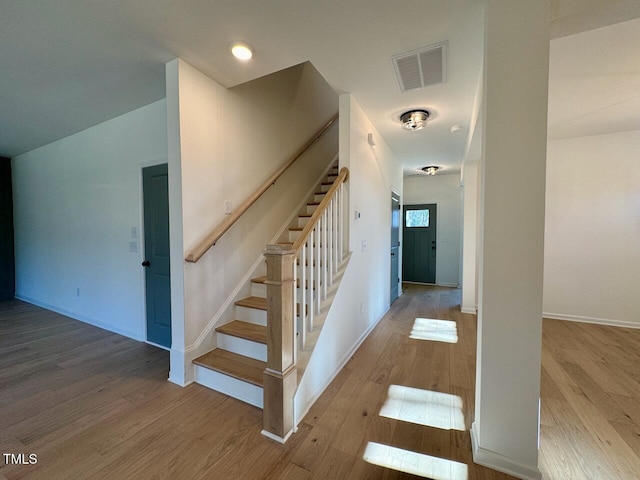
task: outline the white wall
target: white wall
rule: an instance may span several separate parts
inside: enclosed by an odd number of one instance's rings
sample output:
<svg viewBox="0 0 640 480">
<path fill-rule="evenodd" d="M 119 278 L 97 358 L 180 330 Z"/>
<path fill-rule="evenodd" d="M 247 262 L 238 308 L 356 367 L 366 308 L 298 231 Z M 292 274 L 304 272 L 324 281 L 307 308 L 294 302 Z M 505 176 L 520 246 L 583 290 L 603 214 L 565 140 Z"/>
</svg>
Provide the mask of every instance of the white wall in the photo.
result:
<svg viewBox="0 0 640 480">
<path fill-rule="evenodd" d="M 422 204 L 428 204 L 433 203 L 437 204 L 437 217 L 436 284 L 456 287 L 460 284 L 460 265 L 461 251 L 460 247 L 461 235 L 461 212 L 462 204 L 461 199 L 462 191 L 459 174 L 438 175 L 432 176 L 412 176 L 404 178 L 404 192 L 403 205 Z"/>
<path fill-rule="evenodd" d="M 312 402 L 330 382 L 359 345 L 389 309 L 390 291 L 391 192 L 395 191 L 402 196 L 402 170 L 398 161 L 358 105 L 351 94 L 340 95 L 340 166 L 349 168 L 350 174 L 347 184 L 349 195 L 349 219 L 350 239 L 349 244 L 352 256 L 333 304 L 295 397 L 296 419 L 300 420 Z M 367 133 L 373 133 L 376 144 L 373 148 L 367 142 Z M 355 219 L 355 211 L 362 213 L 360 219 Z M 367 243 L 366 252 L 362 248 L 362 241 Z"/>
<path fill-rule="evenodd" d="M 295 164 L 196 264 L 187 263 L 182 259 L 224 219 L 224 201 L 230 200 L 234 210 L 338 111 L 338 96 L 311 64 L 302 64 L 227 90 L 182 60 L 177 60 L 167 66 L 168 103 L 174 106 L 169 120 L 178 115 L 179 121 L 171 121 L 169 136 L 170 165 L 178 165 L 181 179 L 181 196 L 170 200 L 175 203 L 181 202 L 183 252 L 174 255 L 173 261 L 184 268 L 184 334 L 181 345 L 174 340 L 174 347 L 178 353 L 186 353 L 184 363 L 187 367 L 200 346 L 215 348 L 214 339 L 203 337 L 220 315 L 224 305 L 261 255 L 266 245 L 337 153 L 338 145 L 338 129 L 337 125 L 302 159 Z M 178 384 L 181 372 L 175 372 Z M 177 96 L 177 113 L 174 104 Z"/>
<path fill-rule="evenodd" d="M 548 144 L 545 237 L 544 316 L 619 325 L 640 327 L 640 297 L 637 292 L 640 281 L 640 163 L 637 156 L 640 151 L 640 131 L 619 133 L 552 141 Z"/>
<path fill-rule="evenodd" d="M 478 175 L 479 161 L 464 164 L 463 207 L 463 223 L 462 284 L 462 288 L 461 311 L 464 313 L 475 314 L 477 310 L 477 243 L 478 237 L 477 233 L 479 200 L 478 199 Z"/>
<path fill-rule="evenodd" d="M 16 297 L 135 339 L 145 339 L 144 300 L 144 272 L 140 265 L 142 248 L 139 239 L 132 238 L 131 229 L 135 227 L 139 234 L 142 228 L 141 187 L 141 166 L 166 162 L 167 155 L 165 101 L 161 100 L 53 143 L 13 158 L 14 205 L 16 256 Z M 138 252 L 130 252 L 130 242 L 136 242 Z"/>
<path fill-rule="evenodd" d="M 475 416 L 471 431 L 474 462 L 505 472 L 522 479 L 541 479 L 538 467 L 538 447 L 544 246 L 545 178 L 548 89 L 550 0 L 531 2 L 513 2 L 509 0 L 488 0 L 486 4 L 485 27 L 483 148 L 480 176 L 482 185 L 480 262 L 478 276 L 478 327 Z"/>
</svg>

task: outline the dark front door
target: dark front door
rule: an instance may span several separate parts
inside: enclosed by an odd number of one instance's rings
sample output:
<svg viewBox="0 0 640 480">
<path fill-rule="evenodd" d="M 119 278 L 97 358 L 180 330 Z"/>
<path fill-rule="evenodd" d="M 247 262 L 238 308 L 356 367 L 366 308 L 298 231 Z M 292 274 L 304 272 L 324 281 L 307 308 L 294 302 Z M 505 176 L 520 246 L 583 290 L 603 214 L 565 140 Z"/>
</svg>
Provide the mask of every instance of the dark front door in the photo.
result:
<svg viewBox="0 0 640 480">
<path fill-rule="evenodd" d="M 143 264 L 145 268 L 146 286 L 147 341 L 170 348 L 171 342 L 170 263 L 169 232 L 168 172 L 167 164 L 143 168 L 144 237 L 145 257 Z"/>
<path fill-rule="evenodd" d="M 436 214 L 436 204 L 424 204 L 422 205 L 405 205 L 403 215 L 403 280 L 408 282 L 427 283 L 435 284 L 436 274 Z"/>
<path fill-rule="evenodd" d="M 399 195 L 395 193 L 392 193 L 391 204 L 391 257 L 390 280 L 390 303 L 393 303 L 397 299 L 399 291 L 399 234 L 400 210 Z"/>
</svg>

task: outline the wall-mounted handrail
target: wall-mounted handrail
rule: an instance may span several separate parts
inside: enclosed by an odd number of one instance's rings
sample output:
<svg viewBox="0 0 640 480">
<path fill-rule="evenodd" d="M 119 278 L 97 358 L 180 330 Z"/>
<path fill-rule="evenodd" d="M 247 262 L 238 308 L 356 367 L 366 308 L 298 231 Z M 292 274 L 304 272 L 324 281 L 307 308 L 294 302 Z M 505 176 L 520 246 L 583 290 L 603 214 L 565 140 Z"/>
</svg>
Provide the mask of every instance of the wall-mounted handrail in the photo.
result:
<svg viewBox="0 0 640 480">
<path fill-rule="evenodd" d="M 306 224 L 300 235 L 293 245 L 291 249 L 298 253 L 307 240 L 320 218 L 331 202 L 331 201 L 342 184 L 348 180 L 349 174 L 348 168 L 343 167 L 340 171 L 338 176 L 329 189 L 309 220 Z"/>
<path fill-rule="evenodd" d="M 282 175 L 298 159 L 314 144 L 321 138 L 338 119 L 338 114 L 336 114 L 295 153 L 267 180 L 224 221 L 196 247 L 188 254 L 185 261 L 194 263 L 198 261 L 242 216 Z"/>
</svg>

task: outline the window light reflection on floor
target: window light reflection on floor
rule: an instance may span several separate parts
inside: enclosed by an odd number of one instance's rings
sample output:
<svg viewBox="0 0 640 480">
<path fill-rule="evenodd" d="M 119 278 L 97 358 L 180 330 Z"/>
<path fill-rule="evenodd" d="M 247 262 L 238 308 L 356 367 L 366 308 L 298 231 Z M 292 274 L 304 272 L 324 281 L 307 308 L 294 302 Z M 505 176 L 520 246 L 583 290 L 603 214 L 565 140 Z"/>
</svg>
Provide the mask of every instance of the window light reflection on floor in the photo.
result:
<svg viewBox="0 0 640 480">
<path fill-rule="evenodd" d="M 373 442 L 369 442 L 364 452 L 363 459 L 367 462 L 372 464 L 402 472 L 437 480 L 468 480 L 468 467 L 466 464 L 414 452 L 386 445 Z"/>
<path fill-rule="evenodd" d="M 415 339 L 436 341 L 448 343 L 457 343 L 458 339 L 456 322 L 447 320 L 430 319 L 422 318 L 416 318 L 412 330 L 410 334 L 410 338 Z"/>
<path fill-rule="evenodd" d="M 459 396 L 443 393 L 396 385 L 390 385 L 386 399 L 378 415 L 388 418 L 441 429 L 465 431 L 465 422 L 463 410 L 463 401 Z"/>
</svg>

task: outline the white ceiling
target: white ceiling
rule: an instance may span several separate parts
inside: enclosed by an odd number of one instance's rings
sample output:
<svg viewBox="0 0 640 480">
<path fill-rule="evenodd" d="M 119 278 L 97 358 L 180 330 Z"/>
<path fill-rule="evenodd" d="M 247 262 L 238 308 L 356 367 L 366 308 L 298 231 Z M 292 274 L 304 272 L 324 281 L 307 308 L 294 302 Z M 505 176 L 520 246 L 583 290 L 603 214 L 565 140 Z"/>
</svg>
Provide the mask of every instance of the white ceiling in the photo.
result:
<svg viewBox="0 0 640 480">
<path fill-rule="evenodd" d="M 428 163 L 444 166 L 444 173 L 458 172 L 467 141 L 482 58 L 482 0 L 198 0 L 32 0 L 26 1 L 0 0 L 0 155 L 15 156 L 164 97 L 164 63 L 179 56 L 227 87 L 309 60 L 338 92 L 351 92 L 405 167 L 405 174 Z M 552 44 L 552 74 L 561 84 L 551 86 L 552 102 L 570 102 L 550 111 L 550 125 L 555 135 L 569 135 L 585 113 L 577 100 L 571 103 L 566 90 L 573 81 L 594 77 L 596 69 L 579 68 L 581 62 L 563 62 L 564 55 L 573 58 L 584 42 L 565 36 Z M 449 70 L 447 83 L 400 94 L 390 59 L 392 55 L 423 47 L 448 40 Z M 608 8 L 609 23 L 628 13 L 619 7 L 635 8 L 637 0 L 554 0 L 553 16 L 558 36 L 579 31 L 579 25 L 589 23 L 591 29 L 606 16 L 593 14 L 594 8 Z M 426 129 L 413 133 L 399 129 L 398 115 L 412 106 L 429 109 L 433 116 Z M 619 64 L 612 60 L 620 48 L 602 54 L 610 68 L 602 76 L 637 76 L 637 61 L 632 69 L 622 69 L 638 40 L 625 32 L 629 47 Z M 255 47 L 255 57 L 248 65 L 237 62 L 229 53 L 228 44 L 239 39 Z M 465 127 L 454 135 L 448 131 L 456 123 Z M 616 101 L 609 97 L 597 105 L 598 109 Z M 588 43 L 597 48 L 602 40 L 594 39 Z"/>
<path fill-rule="evenodd" d="M 566 138 L 601 134 L 640 129 L 640 19 L 628 21 L 552 40 L 550 53 L 549 106 L 548 122 L 550 139 Z"/>
</svg>

